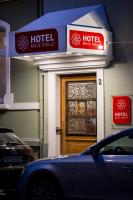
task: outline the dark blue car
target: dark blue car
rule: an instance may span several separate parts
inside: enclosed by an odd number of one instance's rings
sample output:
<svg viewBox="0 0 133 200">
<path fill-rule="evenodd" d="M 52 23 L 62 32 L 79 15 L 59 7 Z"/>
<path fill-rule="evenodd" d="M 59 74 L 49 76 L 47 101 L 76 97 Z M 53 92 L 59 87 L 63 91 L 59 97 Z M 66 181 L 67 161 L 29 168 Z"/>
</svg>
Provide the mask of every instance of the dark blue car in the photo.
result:
<svg viewBox="0 0 133 200">
<path fill-rule="evenodd" d="M 90 147 L 80 154 L 72 155 L 67 155 L 45 159 L 40 159 L 28 164 L 24 171 L 20 180 L 18 189 L 19 191 L 19 195 L 21 200 L 59 200 L 63 199 L 67 200 L 72 199 L 79 200 L 77 199 L 81 199 L 110 200 L 133 200 L 133 128 L 129 128 L 115 133 Z"/>
</svg>

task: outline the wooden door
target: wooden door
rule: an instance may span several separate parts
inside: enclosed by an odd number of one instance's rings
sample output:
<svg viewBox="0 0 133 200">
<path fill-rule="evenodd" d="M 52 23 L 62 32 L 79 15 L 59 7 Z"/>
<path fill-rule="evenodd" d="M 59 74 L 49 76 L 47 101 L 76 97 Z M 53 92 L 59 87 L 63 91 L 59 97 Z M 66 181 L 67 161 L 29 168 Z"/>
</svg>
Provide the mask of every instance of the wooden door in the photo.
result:
<svg viewBox="0 0 133 200">
<path fill-rule="evenodd" d="M 61 127 L 62 131 L 61 136 L 61 154 L 65 154 L 78 153 L 82 151 L 92 144 L 96 142 L 97 135 L 96 124 L 96 90 L 96 76 L 91 75 L 93 76 L 62 76 L 61 79 Z"/>
</svg>

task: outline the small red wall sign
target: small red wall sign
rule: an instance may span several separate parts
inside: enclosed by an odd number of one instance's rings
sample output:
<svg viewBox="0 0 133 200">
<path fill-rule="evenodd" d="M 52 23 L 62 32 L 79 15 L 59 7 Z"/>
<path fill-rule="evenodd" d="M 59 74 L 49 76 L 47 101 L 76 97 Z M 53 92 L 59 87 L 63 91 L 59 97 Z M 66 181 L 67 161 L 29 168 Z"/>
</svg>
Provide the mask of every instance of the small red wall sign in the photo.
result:
<svg viewBox="0 0 133 200">
<path fill-rule="evenodd" d="M 79 31 L 77 30 L 70 30 L 69 35 L 70 35 L 69 40 L 70 46 L 73 48 L 75 48 L 90 49 L 95 50 L 104 50 L 104 38 L 103 34 L 96 32 Z"/>
<path fill-rule="evenodd" d="M 131 101 L 129 96 L 114 96 L 113 99 L 113 122 L 118 125 L 129 125 L 131 122 Z"/>
<path fill-rule="evenodd" d="M 46 29 L 42 30 L 33 31 L 25 32 L 21 32 L 15 33 L 15 44 L 16 52 L 19 53 L 27 53 L 42 52 L 49 51 L 58 50 L 58 33 L 56 29 Z"/>
</svg>

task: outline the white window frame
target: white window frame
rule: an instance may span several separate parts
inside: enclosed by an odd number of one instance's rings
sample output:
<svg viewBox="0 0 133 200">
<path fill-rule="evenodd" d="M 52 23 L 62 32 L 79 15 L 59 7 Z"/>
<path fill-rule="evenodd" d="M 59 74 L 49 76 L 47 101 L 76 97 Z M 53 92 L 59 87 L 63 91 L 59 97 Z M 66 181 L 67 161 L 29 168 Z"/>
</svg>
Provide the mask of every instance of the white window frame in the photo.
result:
<svg viewBox="0 0 133 200">
<path fill-rule="evenodd" d="M 8 56 L 8 50 L 9 46 L 8 41 L 8 34 L 10 31 L 10 25 L 6 22 L 2 20 L 0 20 L 0 30 L 4 30 L 5 32 L 5 40 L 4 38 L 5 46 L 7 47 L 0 49 L 0 54 L 1 56 L 5 56 L 6 60 L 4 61 L 6 62 L 5 67 L 6 67 L 5 72 L 5 78 L 4 76 L 5 80 L 5 85 L 6 83 L 5 87 L 6 85 L 5 95 L 8 94 L 10 94 L 10 58 Z M 4 100 L 4 99 L 0 99 L 0 103 L 5 101 Z M 6 107 L 6 105 L 3 105 L 3 107 Z"/>
</svg>

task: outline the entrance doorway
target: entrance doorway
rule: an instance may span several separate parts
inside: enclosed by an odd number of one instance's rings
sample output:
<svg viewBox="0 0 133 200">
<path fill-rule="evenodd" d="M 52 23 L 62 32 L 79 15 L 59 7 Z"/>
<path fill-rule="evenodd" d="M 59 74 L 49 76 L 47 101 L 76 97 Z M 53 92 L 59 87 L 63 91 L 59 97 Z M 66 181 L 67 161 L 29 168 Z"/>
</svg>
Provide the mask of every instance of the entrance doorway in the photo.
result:
<svg viewBox="0 0 133 200">
<path fill-rule="evenodd" d="M 88 147 L 89 146 L 96 142 L 97 138 L 97 110 L 96 106 L 97 104 L 96 89 L 97 91 L 96 84 L 96 76 L 94 75 L 86 75 L 84 76 L 61 76 L 61 130 L 62 128 L 61 137 L 61 154 L 65 154 L 78 153 L 82 151 Z"/>
</svg>

